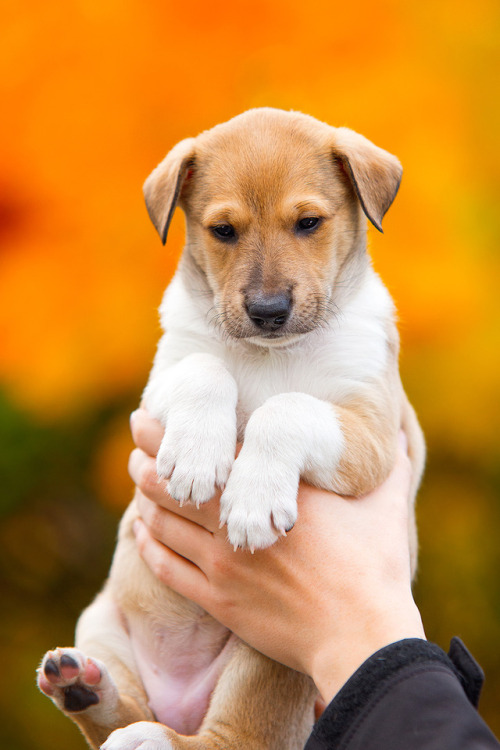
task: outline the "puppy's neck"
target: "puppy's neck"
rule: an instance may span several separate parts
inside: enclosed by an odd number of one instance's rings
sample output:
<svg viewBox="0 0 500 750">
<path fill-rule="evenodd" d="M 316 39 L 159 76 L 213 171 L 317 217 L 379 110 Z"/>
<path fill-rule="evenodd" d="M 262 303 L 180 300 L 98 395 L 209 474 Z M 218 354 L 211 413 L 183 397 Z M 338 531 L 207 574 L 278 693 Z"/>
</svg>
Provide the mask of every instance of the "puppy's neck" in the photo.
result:
<svg viewBox="0 0 500 750">
<path fill-rule="evenodd" d="M 211 288 L 208 280 L 206 274 L 197 262 L 190 251 L 188 246 L 186 246 L 181 257 L 178 267 L 178 271 L 183 281 L 185 287 L 193 298 L 201 303 L 202 308 L 210 308 L 214 302 L 214 292 Z"/>
<path fill-rule="evenodd" d="M 341 263 L 332 286 L 331 295 L 331 299 L 340 314 L 344 308 L 358 292 L 371 269 L 371 260 L 367 252 L 366 245 L 366 232 L 360 232 L 357 239 L 346 256 Z"/>
</svg>

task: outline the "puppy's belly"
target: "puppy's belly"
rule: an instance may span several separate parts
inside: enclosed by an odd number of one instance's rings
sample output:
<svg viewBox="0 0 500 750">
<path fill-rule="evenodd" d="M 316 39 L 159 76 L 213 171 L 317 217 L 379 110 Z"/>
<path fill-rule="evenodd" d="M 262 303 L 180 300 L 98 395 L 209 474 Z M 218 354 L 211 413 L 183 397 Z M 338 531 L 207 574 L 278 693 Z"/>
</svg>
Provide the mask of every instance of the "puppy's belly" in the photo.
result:
<svg viewBox="0 0 500 750">
<path fill-rule="evenodd" d="M 206 621 L 181 624 L 174 629 L 155 626 L 142 616 L 133 617 L 128 622 L 131 642 L 138 669 L 149 700 L 149 705 L 158 720 L 180 733 L 190 735 L 196 733 L 208 708 L 211 695 L 224 668 L 230 659 L 238 639 L 225 628 L 207 616 Z"/>
</svg>

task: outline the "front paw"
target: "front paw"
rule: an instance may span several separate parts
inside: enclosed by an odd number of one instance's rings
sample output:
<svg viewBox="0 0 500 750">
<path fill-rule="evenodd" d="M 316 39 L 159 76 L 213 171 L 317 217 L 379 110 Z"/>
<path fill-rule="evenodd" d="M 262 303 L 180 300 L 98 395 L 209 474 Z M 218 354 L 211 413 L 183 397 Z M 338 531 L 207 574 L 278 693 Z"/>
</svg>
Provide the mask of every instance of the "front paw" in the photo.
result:
<svg viewBox="0 0 500 750">
<path fill-rule="evenodd" d="M 228 479 L 234 460 L 236 445 L 236 412 L 226 414 L 210 410 L 206 414 L 184 418 L 182 412 L 169 414 L 165 433 L 157 457 L 157 473 L 162 478 L 169 479 L 168 486 L 169 494 L 181 504 L 189 500 L 198 506 L 214 497 L 216 489 L 224 487 Z"/>
<path fill-rule="evenodd" d="M 221 525 L 227 524 L 229 542 L 236 548 L 240 547 L 252 550 L 268 547 L 293 527 L 297 518 L 297 496 L 299 477 L 297 471 L 283 463 L 276 461 L 259 460 L 259 456 L 251 457 L 244 446 L 234 465 L 225 490 L 220 500 L 221 512 L 220 519 Z"/>
</svg>

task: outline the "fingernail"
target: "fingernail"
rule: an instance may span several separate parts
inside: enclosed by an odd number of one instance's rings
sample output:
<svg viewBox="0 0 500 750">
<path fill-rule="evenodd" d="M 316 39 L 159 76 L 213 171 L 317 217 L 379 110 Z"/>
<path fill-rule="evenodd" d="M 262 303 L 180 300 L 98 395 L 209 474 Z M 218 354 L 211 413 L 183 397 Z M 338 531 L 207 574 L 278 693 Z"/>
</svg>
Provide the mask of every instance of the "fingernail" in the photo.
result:
<svg viewBox="0 0 500 750">
<path fill-rule="evenodd" d="M 143 454 L 140 449 L 136 448 L 131 453 L 129 457 L 128 470 L 129 474 L 136 484 L 139 478 L 139 469 L 141 465 L 142 461 Z"/>
<path fill-rule="evenodd" d="M 408 450 L 408 442 L 406 434 L 403 430 L 400 430 L 399 433 L 398 440 L 400 448 L 403 449 L 406 453 Z"/>
<path fill-rule="evenodd" d="M 133 427 L 136 420 L 136 418 L 138 410 L 136 408 L 130 415 L 129 422 L 130 420 L 130 426 Z"/>
<path fill-rule="evenodd" d="M 133 523 L 132 528 L 134 535 L 137 536 L 140 530 L 141 526 L 139 519 L 136 519 Z"/>
</svg>

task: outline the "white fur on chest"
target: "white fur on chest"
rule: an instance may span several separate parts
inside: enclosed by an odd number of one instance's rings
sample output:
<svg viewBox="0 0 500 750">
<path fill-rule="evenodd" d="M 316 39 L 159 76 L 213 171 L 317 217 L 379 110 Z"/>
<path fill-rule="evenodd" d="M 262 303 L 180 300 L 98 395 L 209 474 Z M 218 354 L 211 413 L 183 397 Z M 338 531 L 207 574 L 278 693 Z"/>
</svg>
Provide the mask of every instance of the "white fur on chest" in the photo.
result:
<svg viewBox="0 0 500 750">
<path fill-rule="evenodd" d="M 384 372 L 388 363 L 388 340 L 394 314 L 394 306 L 389 294 L 377 275 L 370 269 L 363 284 L 357 293 L 323 329 L 311 332 L 289 346 L 269 348 L 235 340 L 226 341 L 221 333 L 210 325 L 210 304 L 190 295 L 180 275 L 176 276 L 166 293 L 161 309 L 161 321 L 166 333 L 160 345 L 155 365 L 156 375 L 192 352 L 207 352 L 221 358 L 237 382 L 239 421 L 244 423 L 251 413 L 273 395 L 290 392 L 302 392 L 323 400 L 339 403 L 362 392 L 365 385 L 371 383 Z"/>
</svg>

